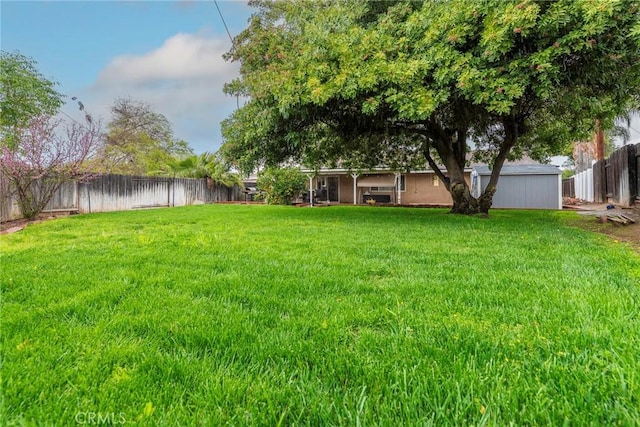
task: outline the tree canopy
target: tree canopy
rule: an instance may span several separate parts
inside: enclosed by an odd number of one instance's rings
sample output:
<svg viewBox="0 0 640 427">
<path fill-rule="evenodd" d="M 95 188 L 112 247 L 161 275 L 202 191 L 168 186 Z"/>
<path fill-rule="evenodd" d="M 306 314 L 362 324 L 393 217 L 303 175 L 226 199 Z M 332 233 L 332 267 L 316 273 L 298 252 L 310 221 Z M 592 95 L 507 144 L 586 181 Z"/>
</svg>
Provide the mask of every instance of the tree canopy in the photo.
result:
<svg viewBox="0 0 640 427">
<path fill-rule="evenodd" d="M 117 173 L 147 175 L 161 175 L 170 173 L 168 165 L 193 154 L 191 149 L 185 141 L 175 139 L 171 124 L 165 116 L 155 111 L 148 105 L 142 102 L 126 98 L 116 100 L 111 108 L 112 118 L 108 124 L 104 147 L 99 156 L 101 167 L 111 173 Z"/>
<path fill-rule="evenodd" d="M 56 83 L 46 78 L 38 71 L 36 61 L 17 52 L 12 53 L 0 51 L 0 146 L 8 145 L 15 146 L 18 142 L 18 137 L 22 129 L 29 127 L 32 120 L 44 115 L 55 115 L 62 104 L 64 96 L 56 90 Z"/>
<path fill-rule="evenodd" d="M 428 164 L 443 179 L 454 200 L 453 212 L 464 213 L 488 212 L 504 161 L 527 154 L 540 160 L 561 151 L 568 143 L 585 138 L 593 131 L 596 120 L 602 127 L 612 127 L 615 117 L 638 105 L 640 89 L 640 14 L 638 0 L 480 0 L 362 2 L 355 0 L 308 2 L 253 1 L 256 10 L 247 29 L 236 38 L 227 58 L 241 63 L 241 77 L 227 85 L 226 92 L 248 96 L 251 100 L 223 123 L 223 155 L 244 171 L 293 160 L 314 167 L 338 163 L 356 169 L 383 165 L 399 169 Z M 472 197 L 463 175 L 472 142 L 476 158 L 490 163 L 493 172 L 488 186 L 477 200 Z"/>
</svg>

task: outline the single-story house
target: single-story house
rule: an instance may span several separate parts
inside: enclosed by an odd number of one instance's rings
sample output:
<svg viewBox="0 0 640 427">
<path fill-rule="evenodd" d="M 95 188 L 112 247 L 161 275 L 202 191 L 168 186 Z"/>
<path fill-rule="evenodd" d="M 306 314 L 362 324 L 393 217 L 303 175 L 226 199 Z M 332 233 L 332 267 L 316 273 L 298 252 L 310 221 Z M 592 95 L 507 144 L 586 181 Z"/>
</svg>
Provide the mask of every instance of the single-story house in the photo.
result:
<svg viewBox="0 0 640 427">
<path fill-rule="evenodd" d="M 315 171 L 302 169 L 309 178 L 308 188 L 314 192 L 317 202 L 324 203 L 363 204 L 375 202 L 377 204 L 449 206 L 453 203 L 450 194 L 433 170 L 428 169 L 406 172 L 399 172 L 382 168 L 358 172 L 345 169 L 322 168 Z M 561 171 L 554 165 L 535 164 L 505 164 L 502 169 L 492 208 L 562 209 Z M 465 168 L 465 178 L 470 186 L 473 195 L 477 198 L 488 183 L 492 171 L 484 165 Z M 305 201 L 309 200 L 307 194 Z"/>
<path fill-rule="evenodd" d="M 560 169 L 552 165 L 536 164 L 522 164 L 518 165 L 504 165 L 501 171 L 496 192 L 493 198 L 492 208 L 556 209 L 562 209 L 562 178 Z M 491 170 L 486 166 L 476 166 L 471 175 L 472 196 L 478 197 L 487 186 L 491 175 Z"/>
<path fill-rule="evenodd" d="M 433 170 L 422 170 L 405 173 L 397 172 L 386 169 L 376 169 L 368 171 L 356 172 L 345 169 L 333 169 L 323 168 L 316 171 L 302 170 L 309 178 L 309 188 L 313 190 L 318 201 L 326 203 L 357 204 L 372 203 L 406 205 L 442 205 L 449 206 L 453 203 L 450 194 Z M 471 184 L 471 175 L 472 169 L 468 167 L 465 171 L 465 177 L 469 185 Z"/>
</svg>

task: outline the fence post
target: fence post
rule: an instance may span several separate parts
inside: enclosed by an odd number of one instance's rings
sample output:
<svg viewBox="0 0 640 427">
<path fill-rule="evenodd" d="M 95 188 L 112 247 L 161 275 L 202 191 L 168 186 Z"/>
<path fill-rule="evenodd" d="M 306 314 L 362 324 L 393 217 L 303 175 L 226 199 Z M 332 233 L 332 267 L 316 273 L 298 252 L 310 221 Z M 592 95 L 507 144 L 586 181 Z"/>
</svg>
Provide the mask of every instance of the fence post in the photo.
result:
<svg viewBox="0 0 640 427">
<path fill-rule="evenodd" d="M 636 172 L 636 198 L 635 202 L 639 202 L 640 200 L 640 143 L 635 145 L 635 163 L 634 168 Z"/>
<path fill-rule="evenodd" d="M 593 166 L 594 195 L 594 202 L 599 203 L 603 203 L 603 192 L 604 194 L 603 188 L 604 172 L 602 168 L 604 160 L 600 160 L 595 162 Z"/>
<path fill-rule="evenodd" d="M 628 150 L 627 167 L 628 171 L 629 193 L 629 206 L 633 206 L 638 195 L 638 173 L 637 169 L 638 147 L 640 147 L 640 144 L 636 145 L 628 145 Z"/>
</svg>

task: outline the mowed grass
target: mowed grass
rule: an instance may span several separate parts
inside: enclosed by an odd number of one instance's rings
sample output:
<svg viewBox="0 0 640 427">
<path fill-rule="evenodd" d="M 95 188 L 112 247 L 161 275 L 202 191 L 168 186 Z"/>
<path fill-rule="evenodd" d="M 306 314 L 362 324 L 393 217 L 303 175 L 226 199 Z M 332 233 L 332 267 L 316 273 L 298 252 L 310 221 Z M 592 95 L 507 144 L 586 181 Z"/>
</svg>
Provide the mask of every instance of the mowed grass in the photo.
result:
<svg viewBox="0 0 640 427">
<path fill-rule="evenodd" d="M 2 424 L 51 425 L 88 424 L 90 420 L 137 425 L 508 425 L 639 425 L 640 419 L 640 258 L 625 245 L 565 225 L 574 213 L 493 210 L 489 219 L 448 215 L 445 210 L 366 207 L 297 208 L 289 207 L 211 205 L 182 208 L 87 215 L 41 223 L 1 239 L 2 333 Z"/>
</svg>

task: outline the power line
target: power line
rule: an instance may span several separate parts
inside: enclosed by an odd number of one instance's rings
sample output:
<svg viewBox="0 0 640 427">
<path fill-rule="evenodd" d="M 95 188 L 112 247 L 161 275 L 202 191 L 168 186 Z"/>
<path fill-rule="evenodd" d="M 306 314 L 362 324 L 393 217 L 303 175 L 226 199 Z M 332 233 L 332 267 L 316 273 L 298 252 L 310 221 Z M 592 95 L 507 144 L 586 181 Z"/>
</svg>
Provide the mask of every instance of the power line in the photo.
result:
<svg viewBox="0 0 640 427">
<path fill-rule="evenodd" d="M 223 15 L 219 6 L 217 0 L 212 0 L 215 5 L 220 17 L 226 31 L 233 47 L 234 42 L 230 32 Z M 236 94 L 236 109 L 239 109 L 239 95 Z"/>
<path fill-rule="evenodd" d="M 219 14 L 225 29 L 227 33 L 229 38 L 233 45 L 233 37 L 232 37 L 225 20 L 220 8 L 219 7 L 217 0 L 213 0 L 214 3 Z"/>
</svg>

